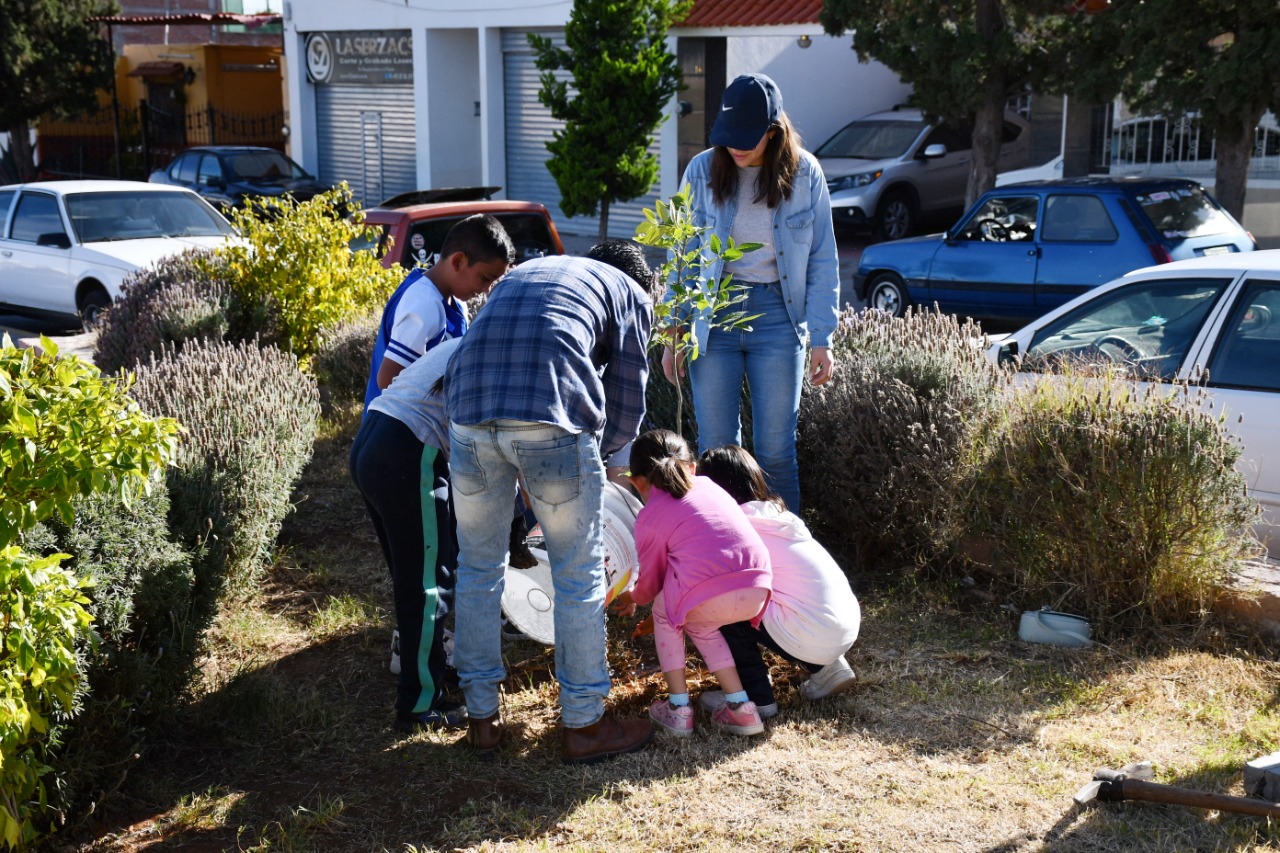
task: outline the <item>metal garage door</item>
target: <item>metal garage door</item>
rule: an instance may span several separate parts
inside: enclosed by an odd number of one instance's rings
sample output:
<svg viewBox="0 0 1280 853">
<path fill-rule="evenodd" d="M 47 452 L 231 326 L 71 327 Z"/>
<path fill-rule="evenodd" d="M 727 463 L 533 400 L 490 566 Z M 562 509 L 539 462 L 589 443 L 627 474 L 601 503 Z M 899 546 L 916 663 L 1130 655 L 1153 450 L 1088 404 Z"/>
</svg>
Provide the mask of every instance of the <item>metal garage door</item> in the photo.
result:
<svg viewBox="0 0 1280 853">
<path fill-rule="evenodd" d="M 316 89 L 319 177 L 325 183 L 348 182 L 356 199 L 365 207 L 371 207 L 395 194 L 416 189 L 415 107 L 412 86 L 318 85 Z"/>
<path fill-rule="evenodd" d="M 552 211 L 558 226 L 572 233 L 595 234 L 599 227 L 597 218 L 581 217 L 569 219 L 559 207 L 560 191 L 544 163 L 550 155 L 544 144 L 552 139 L 554 131 L 563 126 L 538 99 L 539 74 L 524 30 L 503 30 L 506 141 L 507 198 L 541 202 Z M 610 208 L 610 236 L 630 238 L 643 218 L 642 208 L 653 206 L 657 198 L 656 185 L 650 194 L 629 202 L 612 204 Z M 563 29 L 538 29 L 533 32 L 549 37 L 559 46 L 564 46 Z M 650 143 L 650 151 L 658 157 L 659 149 L 656 138 Z"/>
</svg>

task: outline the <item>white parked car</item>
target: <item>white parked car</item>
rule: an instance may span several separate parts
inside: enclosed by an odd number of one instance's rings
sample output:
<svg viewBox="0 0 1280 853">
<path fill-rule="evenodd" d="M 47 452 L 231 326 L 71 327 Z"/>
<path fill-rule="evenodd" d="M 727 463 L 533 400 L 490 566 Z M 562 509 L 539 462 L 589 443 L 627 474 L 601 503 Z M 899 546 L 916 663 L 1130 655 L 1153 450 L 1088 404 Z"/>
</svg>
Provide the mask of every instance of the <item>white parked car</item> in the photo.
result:
<svg viewBox="0 0 1280 853">
<path fill-rule="evenodd" d="M 994 186 L 999 187 L 1022 182 L 1045 180 L 1059 180 L 1063 179 L 1064 159 L 1062 154 L 1040 165 L 998 173 Z"/>
<path fill-rule="evenodd" d="M 184 189 L 130 181 L 81 180 L 47 182 L 0 186 L 0 308 L 23 314 L 92 323 L 99 312 L 119 296 L 122 282 L 129 273 L 192 248 L 214 248 L 225 244 L 235 233 L 225 218 L 195 193 Z"/>
<path fill-rule="evenodd" d="M 1202 381 L 1216 408 L 1243 442 L 1243 454 L 1238 466 L 1265 512 L 1258 531 L 1273 558 L 1280 557 L 1280 250 L 1202 257 L 1141 269 L 1089 291 L 996 343 L 987 352 L 992 360 L 1020 359 L 1025 370 L 1039 359 L 1066 356 L 1103 357 L 1135 366 L 1146 381 L 1193 380 L 1205 369 L 1208 377 Z"/>
</svg>

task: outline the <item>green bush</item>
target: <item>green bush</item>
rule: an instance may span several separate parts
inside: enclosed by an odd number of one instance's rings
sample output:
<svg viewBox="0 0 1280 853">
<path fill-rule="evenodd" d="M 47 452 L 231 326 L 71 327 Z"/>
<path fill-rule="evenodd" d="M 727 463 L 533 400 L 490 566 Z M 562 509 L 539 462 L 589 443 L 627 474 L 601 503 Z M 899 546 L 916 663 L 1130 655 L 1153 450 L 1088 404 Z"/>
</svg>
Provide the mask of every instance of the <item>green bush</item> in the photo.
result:
<svg viewBox="0 0 1280 853">
<path fill-rule="evenodd" d="M 136 398 L 145 410 L 177 419 L 187 431 L 178 449 L 176 465 L 169 470 L 170 528 L 176 541 L 196 551 L 196 599 L 216 599 L 225 593 L 240 595 L 255 589 L 272 544 L 290 504 L 291 489 L 311 455 L 319 414 L 319 394 L 314 378 L 300 372 L 296 358 L 271 346 L 259 348 L 254 343 L 189 342 L 180 352 L 170 349 L 137 371 Z"/>
<path fill-rule="evenodd" d="M 23 848 L 52 831 L 44 778 L 51 768 L 44 762 L 55 743 L 52 733 L 58 717 L 73 714 L 75 690 L 79 678 L 74 644 L 90 634 L 90 619 L 83 590 L 87 584 L 59 566 L 64 555 L 35 558 L 12 545 L 0 549 L 0 691 L 0 841 L 10 848 Z"/>
<path fill-rule="evenodd" d="M 813 532 L 847 562 L 866 570 L 887 563 L 892 568 L 922 565 L 944 553 L 957 534 L 952 510 L 955 480 L 969 448 L 975 425 L 990 415 L 1000 384 L 1000 373 L 988 363 L 975 339 L 981 336 L 976 326 L 939 313 L 910 311 L 902 318 L 891 318 L 882 312 L 848 313 L 843 315 L 832 345 L 837 368 L 835 379 L 820 387 L 806 389 L 801 404 L 797 440 L 802 490 Z"/>
<path fill-rule="evenodd" d="M 55 516 L 33 532 L 27 541 L 33 549 L 58 551 L 71 555 L 65 565 L 79 577 L 92 580 L 88 606 L 100 639 L 96 646 L 81 648 L 83 678 L 79 687 L 79 714 L 58 733 L 62 743 L 50 759 L 57 779 L 50 800 L 68 821 L 89 814 L 124 778 L 140 748 L 145 728 L 172 705 L 189 684 L 201 638 L 213 614 L 212 607 L 197 608 L 192 557 L 168 539 L 167 520 L 169 501 L 164 488 L 158 488 L 125 508 L 114 495 L 96 494 L 75 500 L 75 519 L 69 526 Z"/>
<path fill-rule="evenodd" d="M 169 344 L 178 349 L 188 340 L 246 340 L 256 337 L 271 341 L 275 332 L 273 319 L 258 307 L 254 310 L 239 307 L 234 301 L 225 260 L 214 251 L 193 251 L 158 263 L 128 276 L 123 284 L 121 297 L 115 301 L 99 325 L 93 361 L 106 373 L 116 373 L 132 369 Z"/>
<path fill-rule="evenodd" d="M 234 222 L 244 239 L 221 250 L 227 264 L 228 281 L 240 307 L 268 306 L 278 323 L 280 345 L 298 356 L 305 367 L 322 342 L 322 331 L 349 317 L 381 309 L 403 277 L 403 269 L 384 269 L 372 252 L 351 252 L 350 242 L 367 234 L 360 211 L 345 184 L 300 204 L 289 198 L 250 201 L 246 208 L 235 212 Z"/>
<path fill-rule="evenodd" d="M 1230 437 L 1221 419 L 1207 411 L 1199 390 L 1156 385 L 1143 389 L 1117 374 L 1093 372 L 1063 364 L 1059 374 L 1018 390 L 1007 399 L 1002 418 L 983 432 L 961 504 L 973 554 L 1014 584 L 1019 603 L 1028 608 L 1050 605 L 1088 616 L 1102 634 L 1119 625 L 1201 621 L 1238 562 L 1260 551 L 1250 529 L 1259 508 L 1247 495 L 1245 478 L 1232 468 L 1241 453 L 1238 441 Z"/>
<path fill-rule="evenodd" d="M 313 358 L 312 369 L 320 385 L 326 404 L 348 404 L 363 400 L 369 378 L 374 347 L 380 321 L 380 314 L 371 313 L 345 320 L 321 332 L 321 345 Z"/>
<path fill-rule="evenodd" d="M 57 345 L 42 336 L 41 351 L 13 348 L 6 334 L 0 354 L 0 548 L 11 543 L 33 525 L 56 512 L 68 523 L 73 515 L 72 498 L 96 491 L 113 491 L 126 501 L 135 493 L 150 488 L 153 473 L 163 470 L 172 453 L 177 425 L 169 420 L 147 418 L 128 394 L 128 382 L 103 377 L 98 368 L 78 358 L 59 358 Z"/>
<path fill-rule="evenodd" d="M 97 368 L 77 358 L 59 358 L 54 343 L 42 337 L 40 351 L 14 348 L 6 336 L 0 349 L 0 523 L 0 840 L 9 847 L 27 846 L 47 834 L 52 826 L 44 777 L 62 723 L 76 714 L 75 690 L 82 677 L 75 653 L 76 644 L 91 640 L 86 585 L 59 566 L 66 554 L 35 557 L 16 546 L 38 538 L 37 525 L 53 517 L 68 525 L 74 522 L 77 501 L 93 494 L 109 494 L 117 504 L 131 505 L 170 459 L 177 425 L 168 420 L 147 418 L 127 395 L 126 382 L 103 378 Z"/>
</svg>

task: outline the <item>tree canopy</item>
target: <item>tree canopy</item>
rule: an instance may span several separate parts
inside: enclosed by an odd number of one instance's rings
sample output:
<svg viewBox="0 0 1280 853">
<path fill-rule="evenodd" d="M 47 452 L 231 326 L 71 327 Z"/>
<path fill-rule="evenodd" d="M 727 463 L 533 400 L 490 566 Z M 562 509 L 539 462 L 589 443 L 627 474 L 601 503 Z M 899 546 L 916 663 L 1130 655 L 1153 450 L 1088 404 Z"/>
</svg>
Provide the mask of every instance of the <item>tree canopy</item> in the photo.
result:
<svg viewBox="0 0 1280 853">
<path fill-rule="evenodd" d="M 1010 98 L 1026 92 L 1055 60 L 1054 44 L 1049 42 L 1045 21 L 1047 16 L 1063 17 L 1063 0 L 882 0 L 873 4 L 861 0 L 824 0 L 821 21 L 826 33 L 837 35 L 852 31 L 853 47 L 863 61 L 874 59 L 886 65 L 914 88 L 912 100 L 927 116 L 973 127 L 973 153 L 966 203 L 994 185 L 1005 105 Z"/>
<path fill-rule="evenodd" d="M 1097 15 L 1082 32 L 1075 51 L 1061 66 L 1069 78 L 1060 83 L 1099 101 L 1120 94 L 1137 113 L 1172 118 L 1194 113 L 1215 135 L 1215 196 L 1237 218 L 1242 217 L 1249 164 L 1255 146 L 1255 129 L 1266 109 L 1280 107 L 1280 7 L 1275 0 L 1198 0 L 1194 3 L 1113 0 L 1104 14 Z"/>
<path fill-rule="evenodd" d="M 1255 127 L 1266 109 L 1280 105 L 1280 8 L 1275 0 L 1072 0 L 880 0 L 824 0 L 822 23 L 828 34 L 853 33 L 853 45 L 862 59 L 880 60 L 914 88 L 913 99 L 929 116 L 973 123 L 974 131 L 968 202 L 993 185 L 999 149 L 999 117 L 1008 98 L 1030 90 L 1048 94 L 1067 94 L 1095 104 L 1122 96 L 1136 111 L 1173 117 L 1195 112 L 1215 134 L 1217 166 L 1215 193 L 1226 209 L 1241 217 Z"/>
<path fill-rule="evenodd" d="M 0 0 L 0 127 L 9 132 L 17 178 L 28 178 L 34 170 L 28 138 L 29 128 L 44 116 L 66 117 L 95 107 L 99 90 L 110 86 L 114 69 L 114 50 L 104 37 L 101 24 L 88 21 L 93 16 L 114 14 L 118 8 L 112 0 Z"/>
<path fill-rule="evenodd" d="M 609 204 L 642 196 L 658 178 L 658 159 L 648 151 L 650 137 L 665 119 L 667 105 L 680 86 L 679 64 L 666 45 L 667 30 L 689 12 L 693 0 L 575 0 L 565 31 L 565 47 L 557 47 L 549 38 L 530 34 L 542 86 L 538 97 L 565 126 L 546 144 L 551 156 L 546 164 L 562 194 L 561 207 L 568 216 L 600 214 L 600 236 L 607 236 Z"/>
</svg>

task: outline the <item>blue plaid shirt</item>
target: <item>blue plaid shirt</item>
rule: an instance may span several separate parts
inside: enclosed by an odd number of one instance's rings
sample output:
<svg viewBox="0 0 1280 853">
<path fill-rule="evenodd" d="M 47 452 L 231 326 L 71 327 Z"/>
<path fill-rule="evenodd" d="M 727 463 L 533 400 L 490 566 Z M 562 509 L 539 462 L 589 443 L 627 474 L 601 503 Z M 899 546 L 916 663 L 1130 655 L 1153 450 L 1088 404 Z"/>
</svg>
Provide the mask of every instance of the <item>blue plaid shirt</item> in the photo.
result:
<svg viewBox="0 0 1280 853">
<path fill-rule="evenodd" d="M 647 349 L 653 317 L 651 304 L 644 290 L 623 273 L 607 264 L 580 257 L 553 256 L 526 261 L 501 279 L 463 338 L 446 372 L 446 407 L 454 423 L 476 425 L 502 418 L 557 425 L 575 434 L 591 433 L 598 439 L 603 459 L 636 437 L 645 411 L 644 391 L 648 373 Z"/>
</svg>

